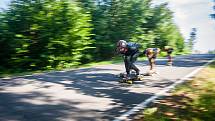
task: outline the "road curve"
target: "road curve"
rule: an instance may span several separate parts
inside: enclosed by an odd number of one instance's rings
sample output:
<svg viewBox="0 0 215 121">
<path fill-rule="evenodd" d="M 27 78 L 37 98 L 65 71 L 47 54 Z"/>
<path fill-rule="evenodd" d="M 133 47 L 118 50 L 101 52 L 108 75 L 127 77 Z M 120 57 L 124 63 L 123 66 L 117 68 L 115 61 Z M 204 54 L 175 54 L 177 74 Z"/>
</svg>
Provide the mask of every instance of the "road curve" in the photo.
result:
<svg viewBox="0 0 215 121">
<path fill-rule="evenodd" d="M 179 56 L 174 58 L 174 66 L 165 66 L 166 59 L 157 59 L 157 74 L 152 77 L 145 77 L 144 81 L 137 81 L 132 85 L 121 84 L 116 81 L 120 80 L 115 76 L 121 72 L 124 72 L 124 68 L 123 64 L 112 64 L 79 69 L 75 70 L 63 71 L 39 74 L 9 78 L 0 78 L 0 121 L 106 121 L 113 120 L 147 99 L 156 94 L 194 70 L 200 67 L 215 57 L 215 55 L 203 54 L 197 54 L 199 55 Z M 140 68 L 142 73 L 146 72 L 149 68 L 147 62 L 137 62 L 138 67 Z"/>
</svg>

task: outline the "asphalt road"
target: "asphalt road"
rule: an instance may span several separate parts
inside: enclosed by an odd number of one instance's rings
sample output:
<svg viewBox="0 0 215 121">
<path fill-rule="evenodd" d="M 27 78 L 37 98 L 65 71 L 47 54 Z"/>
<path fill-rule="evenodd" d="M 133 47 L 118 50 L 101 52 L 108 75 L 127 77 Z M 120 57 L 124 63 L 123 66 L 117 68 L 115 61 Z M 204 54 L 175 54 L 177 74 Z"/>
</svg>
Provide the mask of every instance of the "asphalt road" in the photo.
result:
<svg viewBox="0 0 215 121">
<path fill-rule="evenodd" d="M 116 75 L 125 71 L 123 64 L 112 64 L 74 70 L 55 72 L 24 76 L 21 77 L 5 78 L 0 79 L 0 121 L 106 121 L 113 120 L 134 107 L 135 106 L 159 92 L 183 77 L 206 63 L 215 57 L 215 55 L 198 54 L 200 55 L 179 56 L 174 59 L 174 66 L 165 66 L 167 60 L 163 59 L 157 60 L 157 74 L 151 77 L 147 77 L 142 81 L 137 81 L 132 85 L 120 84 Z M 147 62 L 137 62 L 138 67 L 140 68 L 142 73 L 146 72 L 149 68 Z"/>
</svg>

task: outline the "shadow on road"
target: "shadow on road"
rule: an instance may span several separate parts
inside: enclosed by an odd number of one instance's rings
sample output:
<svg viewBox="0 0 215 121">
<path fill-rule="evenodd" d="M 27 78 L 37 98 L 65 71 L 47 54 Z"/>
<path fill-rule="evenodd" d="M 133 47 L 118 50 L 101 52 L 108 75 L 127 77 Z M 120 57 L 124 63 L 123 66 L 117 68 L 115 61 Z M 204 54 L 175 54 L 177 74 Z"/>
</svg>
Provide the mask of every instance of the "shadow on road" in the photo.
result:
<svg viewBox="0 0 215 121">
<path fill-rule="evenodd" d="M 116 82 L 120 79 L 118 79 L 115 74 L 111 73 L 113 71 L 120 71 L 117 69 L 106 69 L 96 67 L 98 68 L 88 68 L 76 70 L 67 71 L 63 72 L 55 72 L 36 75 L 21 77 L 14 78 L 10 79 L 0 79 L 0 99 L 0 120 L 7 121 L 11 120 L 26 121 L 36 121 L 40 120 L 45 121 L 54 121 L 63 120 L 64 118 L 78 121 L 89 120 L 95 120 L 99 119 L 106 120 L 104 119 L 111 120 L 115 117 L 123 113 L 127 110 L 133 107 L 154 94 L 153 92 L 143 93 L 129 91 L 129 87 L 124 87 Z M 114 107 L 106 110 L 100 110 L 99 108 L 95 110 L 85 109 L 81 109 L 76 106 L 84 102 L 80 102 L 73 100 L 67 100 L 55 99 L 49 95 L 41 91 L 41 89 L 51 89 L 53 85 L 46 85 L 49 83 L 60 85 L 66 90 L 73 90 L 80 94 L 94 97 L 103 98 L 109 98 L 112 102 L 110 105 Z M 174 60 L 174 66 L 181 67 L 193 67 L 202 65 L 212 58 L 211 56 L 205 57 L 203 59 L 199 59 L 199 57 L 192 56 Z M 151 87 L 163 88 L 173 83 L 164 78 L 157 82 L 149 79 L 142 82 L 137 82 L 145 86 Z M 21 87 L 24 85 L 34 85 L 35 82 L 39 83 L 34 91 L 30 91 L 27 93 L 5 91 L 6 89 L 16 87 Z M 157 61 L 157 65 L 166 65 L 166 60 Z M 34 99 L 39 99 L 43 102 L 33 102 Z"/>
<path fill-rule="evenodd" d="M 28 120 L 34 121 L 43 120 L 52 121 L 59 120 L 63 117 L 70 118 L 77 121 L 90 120 L 96 120 L 95 117 L 99 119 L 106 119 L 108 120 L 113 119 L 123 109 L 127 110 L 133 107 L 143 100 L 154 94 L 150 93 L 140 94 L 142 93 L 129 92 L 129 89 L 119 84 L 116 75 L 109 73 L 103 73 L 109 69 L 91 68 L 87 69 L 83 69 L 63 72 L 56 72 L 19 78 L 7 79 L 2 80 L 0 84 L 2 92 L 8 87 L 14 87 L 34 84 L 35 80 L 41 82 L 37 87 L 37 89 L 52 88 L 45 83 L 49 82 L 61 85 L 67 90 L 75 90 L 83 95 L 86 95 L 95 97 L 108 98 L 114 102 L 111 104 L 114 108 L 108 109 L 104 111 L 99 110 L 101 109 L 96 110 L 80 109 L 73 106 L 78 105 L 82 102 L 73 102 L 73 100 L 53 100 L 53 98 L 49 96 L 45 93 L 40 93 L 36 90 L 32 92 L 26 93 L 10 93 L 6 92 L 0 93 L 1 100 L 0 101 L 0 112 L 5 112 L 0 114 L 0 119 L 5 121 L 10 120 L 17 120 L 24 121 L 22 120 L 30 121 Z M 42 100 L 41 104 L 35 104 L 31 101 L 38 98 Z M 61 103 L 52 103 L 56 101 Z"/>
</svg>

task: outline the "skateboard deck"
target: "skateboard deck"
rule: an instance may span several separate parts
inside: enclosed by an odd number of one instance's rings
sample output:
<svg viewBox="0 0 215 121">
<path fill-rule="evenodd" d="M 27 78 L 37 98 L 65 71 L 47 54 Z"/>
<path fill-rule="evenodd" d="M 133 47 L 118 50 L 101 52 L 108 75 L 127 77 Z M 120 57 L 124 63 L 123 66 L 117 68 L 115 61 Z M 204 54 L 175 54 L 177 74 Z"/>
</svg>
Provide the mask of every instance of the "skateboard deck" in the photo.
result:
<svg viewBox="0 0 215 121">
<path fill-rule="evenodd" d="M 143 78 L 144 76 L 142 74 L 137 76 L 135 75 L 133 75 L 127 78 L 122 75 L 120 75 L 120 79 L 119 82 L 122 83 L 133 84 L 134 81 L 141 81 L 145 78 Z"/>
</svg>

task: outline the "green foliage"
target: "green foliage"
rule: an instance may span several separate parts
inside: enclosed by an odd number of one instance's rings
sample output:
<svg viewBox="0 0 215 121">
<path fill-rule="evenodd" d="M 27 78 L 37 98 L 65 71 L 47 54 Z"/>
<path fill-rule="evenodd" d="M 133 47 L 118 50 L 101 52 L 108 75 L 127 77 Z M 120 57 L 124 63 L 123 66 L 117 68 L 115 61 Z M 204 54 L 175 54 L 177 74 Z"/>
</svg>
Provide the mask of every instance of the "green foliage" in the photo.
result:
<svg viewBox="0 0 215 121">
<path fill-rule="evenodd" d="M 215 50 L 209 50 L 208 53 L 211 54 L 215 54 Z"/>
<path fill-rule="evenodd" d="M 92 14 L 92 23 L 94 27 L 93 34 L 93 39 L 97 42 L 93 45 L 96 46 L 95 53 L 97 53 L 96 59 L 103 59 L 113 57 L 114 55 L 115 42 L 121 39 L 137 42 L 141 44 L 142 49 L 149 47 L 158 47 L 163 49 L 166 45 L 172 46 L 181 53 L 184 47 L 184 40 L 179 30 L 175 24 L 172 19 L 173 18 L 172 13 L 167 7 L 166 3 L 153 7 L 151 4 L 151 0 L 109 0 L 105 1 L 85 0 L 79 0 L 87 11 L 88 9 Z M 102 56 L 105 54 L 106 56 Z"/>
<path fill-rule="evenodd" d="M 180 52 L 182 52 L 184 47 L 184 41 L 183 37 L 180 32 L 178 28 L 173 21 L 173 16 L 171 11 L 167 8 L 167 4 L 166 3 L 155 7 L 154 10 L 152 20 L 150 20 L 152 25 L 156 25 L 155 26 L 151 26 L 150 30 L 153 31 L 154 35 L 154 39 L 148 44 L 148 47 L 158 47 L 162 49 L 164 49 L 164 47 L 168 45 L 169 46 L 173 47 L 176 50 Z"/>
<path fill-rule="evenodd" d="M 42 1 L 34 0 L 13 0 L 10 6 L 10 9 L 6 11 L 3 17 L 1 17 L 2 21 L 1 26 L 3 26 L 0 31 L 2 36 L 1 43 L 5 43 L 5 45 L 1 44 L 3 46 L 9 46 L 2 49 L 9 49 L 12 53 L 8 53 L 4 50 L 1 50 L 5 52 L 10 55 L 10 56 L 1 55 L 1 58 L 4 58 L 12 68 L 19 68 L 34 69 L 50 67 L 54 68 L 60 66 L 64 67 L 64 66 L 68 67 L 74 65 L 80 64 L 80 59 L 85 59 L 87 55 L 82 53 L 89 48 L 93 41 L 90 39 L 92 27 L 90 23 L 91 19 L 90 14 L 87 13 L 74 2 L 70 2 L 67 0 L 40 0 Z"/>
<path fill-rule="evenodd" d="M 152 7 L 151 0 L 77 0 L 73 1 L 69 0 L 12 0 L 9 9 L 0 13 L 0 64 L 1 62 L 0 68 L 15 69 L 31 69 L 29 70 L 39 69 L 66 68 L 90 62 L 93 60 L 96 61 L 110 59 L 115 56 L 115 45 L 118 40 L 122 39 L 137 42 L 141 44 L 142 49 L 149 47 L 158 47 L 162 49 L 167 45 L 172 46 L 178 52 L 182 53 L 184 50 L 184 40 L 178 28 L 173 21 L 172 13 L 168 8 L 166 3 Z"/>
</svg>

